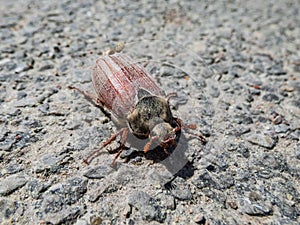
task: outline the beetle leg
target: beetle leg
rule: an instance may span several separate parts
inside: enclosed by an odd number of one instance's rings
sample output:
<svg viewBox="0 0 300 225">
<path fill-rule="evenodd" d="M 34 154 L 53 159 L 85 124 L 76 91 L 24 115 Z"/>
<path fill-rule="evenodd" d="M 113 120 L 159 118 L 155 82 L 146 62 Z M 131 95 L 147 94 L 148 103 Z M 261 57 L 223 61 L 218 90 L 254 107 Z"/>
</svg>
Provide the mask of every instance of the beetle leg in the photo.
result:
<svg viewBox="0 0 300 225">
<path fill-rule="evenodd" d="M 148 143 L 144 146 L 144 153 L 147 153 L 149 150 L 152 143 L 152 139 L 150 139 Z"/>
<path fill-rule="evenodd" d="M 83 161 L 87 164 L 89 164 L 92 158 L 94 158 L 98 154 L 100 150 L 108 145 L 117 138 L 118 135 L 122 134 L 121 145 L 121 149 L 123 145 L 124 147 L 127 138 L 128 132 L 128 128 L 123 128 L 118 131 L 118 132 L 114 134 L 108 139 L 106 141 L 102 146 L 101 148 L 97 149 L 96 149 L 87 156 Z M 121 152 L 119 151 L 113 163 L 113 165 L 117 157 Z M 126 136 L 126 137 L 123 136 L 127 135 Z M 125 138 L 125 142 L 124 140 Z"/>
<path fill-rule="evenodd" d="M 170 137 L 168 138 L 161 143 L 160 145 L 163 149 L 166 154 L 168 155 L 171 153 L 167 150 L 171 143 L 172 146 L 174 146 L 174 149 L 177 145 L 177 144 L 174 138 L 175 137 Z"/>
<path fill-rule="evenodd" d="M 147 153 L 150 149 L 151 144 L 152 146 L 153 140 L 157 140 L 159 138 L 156 136 L 152 137 L 149 137 L 150 140 L 149 141 L 144 147 L 144 153 Z"/>
<path fill-rule="evenodd" d="M 101 101 L 99 100 L 101 99 L 99 99 L 92 94 L 87 91 L 84 91 L 74 86 L 68 86 L 69 89 L 78 91 L 79 92 L 83 95 L 90 101 L 96 105 L 101 106 L 99 107 L 103 107 L 103 105 Z"/>
<path fill-rule="evenodd" d="M 200 133 L 196 133 L 198 134 L 193 133 L 188 130 L 189 129 L 195 130 L 196 129 L 196 125 L 194 124 L 184 124 L 182 120 L 178 118 L 174 118 L 178 125 L 180 127 L 186 130 L 185 131 L 185 132 L 191 135 L 198 137 L 203 144 L 205 144 L 207 142 L 203 135 Z"/>
<path fill-rule="evenodd" d="M 127 128 L 123 128 L 117 133 L 119 133 L 118 135 L 122 132 L 121 142 L 120 149 L 116 155 L 111 165 L 112 167 L 114 166 L 117 159 L 124 149 L 125 147 L 125 143 L 126 143 L 129 131 L 129 129 Z"/>
<path fill-rule="evenodd" d="M 95 106 L 99 108 L 100 108 L 100 109 L 105 115 L 106 116 L 109 118 L 111 118 L 111 114 L 104 109 L 104 105 L 100 98 L 96 98 L 95 96 L 90 93 L 86 91 L 84 91 L 76 87 L 72 86 L 68 86 L 70 90 L 71 89 L 76 90 L 82 94 Z"/>
<path fill-rule="evenodd" d="M 144 147 L 144 153 L 146 153 L 150 150 L 150 146 L 151 146 L 154 140 L 159 140 L 159 136 L 152 136 L 154 137 L 149 137 L 150 140 L 149 141 Z M 161 144 L 164 143 L 170 142 L 169 141 L 170 138 L 168 138 L 168 139 L 162 142 Z"/>
</svg>

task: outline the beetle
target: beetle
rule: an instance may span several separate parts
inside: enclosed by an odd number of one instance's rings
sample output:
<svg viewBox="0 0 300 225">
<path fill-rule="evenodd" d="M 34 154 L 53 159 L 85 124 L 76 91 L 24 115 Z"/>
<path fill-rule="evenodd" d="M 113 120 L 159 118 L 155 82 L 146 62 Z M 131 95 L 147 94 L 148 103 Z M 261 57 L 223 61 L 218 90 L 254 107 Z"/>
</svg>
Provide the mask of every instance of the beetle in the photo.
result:
<svg viewBox="0 0 300 225">
<path fill-rule="evenodd" d="M 109 55 L 103 56 L 97 59 L 92 74 L 92 81 L 97 97 L 93 97 L 90 93 L 73 86 L 69 86 L 70 89 L 74 89 L 80 92 L 87 98 L 91 100 L 101 108 L 105 108 L 109 110 L 123 127 L 109 138 L 105 142 L 100 149 L 107 146 L 119 136 L 121 137 L 119 150 L 112 163 L 113 166 L 117 159 L 125 147 L 129 132 L 139 139 L 149 139 L 143 149 L 145 153 L 149 151 L 153 142 L 157 142 L 164 150 L 167 154 L 167 148 L 171 145 L 176 146 L 176 137 L 183 128 L 186 132 L 196 136 L 204 143 L 206 142 L 205 138 L 200 134 L 189 133 L 189 129 L 196 130 L 196 124 L 184 124 L 182 120 L 173 116 L 170 108 L 169 99 L 175 95 L 174 93 L 166 94 L 155 82 L 140 64 L 135 62 L 128 56 L 122 53 L 115 53 Z M 99 149 L 91 153 L 84 161 L 88 164 L 93 156 L 98 153 Z"/>
</svg>

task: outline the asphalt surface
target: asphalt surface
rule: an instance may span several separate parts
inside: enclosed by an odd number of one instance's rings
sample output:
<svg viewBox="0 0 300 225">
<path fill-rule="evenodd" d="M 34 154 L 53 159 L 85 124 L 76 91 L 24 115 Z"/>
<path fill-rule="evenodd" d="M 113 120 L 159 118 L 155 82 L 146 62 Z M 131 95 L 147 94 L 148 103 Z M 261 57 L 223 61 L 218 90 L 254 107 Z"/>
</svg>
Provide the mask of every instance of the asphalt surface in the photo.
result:
<svg viewBox="0 0 300 225">
<path fill-rule="evenodd" d="M 300 2 L 295 0 L 273 1 L 68 1 L 1 1 L 0 16 L 0 170 L 0 224 L 7 224 L 253 224 L 300 224 L 300 219 L 300 45 Z M 98 148 L 118 129 L 110 115 L 89 102 L 85 97 L 67 86 L 72 85 L 93 93 L 91 78 L 92 68 L 97 58 L 120 45 L 126 43 L 121 52 L 130 56 L 134 62 L 140 63 L 166 93 L 177 92 L 177 97 L 169 99 L 173 114 L 188 124 L 197 124 L 197 129 L 190 132 L 203 134 L 207 140 L 206 144 L 184 131 L 177 138 L 177 147 L 167 155 L 161 150 L 152 150 L 146 154 L 142 152 L 145 141 L 130 139 L 116 164 L 115 168 L 110 167 L 119 144 L 119 138 L 105 148 L 87 165 L 82 162 L 93 150 Z"/>
</svg>

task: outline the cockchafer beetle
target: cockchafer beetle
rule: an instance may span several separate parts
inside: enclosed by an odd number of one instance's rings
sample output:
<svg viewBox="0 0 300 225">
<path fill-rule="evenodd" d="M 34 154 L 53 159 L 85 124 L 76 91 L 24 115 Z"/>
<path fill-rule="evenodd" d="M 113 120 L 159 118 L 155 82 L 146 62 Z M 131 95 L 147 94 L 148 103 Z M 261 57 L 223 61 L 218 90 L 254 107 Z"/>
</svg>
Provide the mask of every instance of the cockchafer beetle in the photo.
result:
<svg viewBox="0 0 300 225">
<path fill-rule="evenodd" d="M 124 127 L 114 134 L 103 144 L 101 148 L 96 150 L 89 155 L 84 161 L 88 164 L 97 152 L 108 145 L 120 135 L 121 137 L 120 148 L 112 163 L 114 165 L 116 160 L 124 149 L 129 132 L 139 139 L 150 139 L 144 147 L 144 153 L 148 152 L 153 142 L 158 142 L 167 154 L 167 147 L 171 145 L 176 146 L 175 136 L 183 129 L 188 133 L 196 136 L 204 143 L 206 142 L 205 138 L 199 133 L 198 134 L 190 133 L 189 129 L 197 129 L 195 124 L 185 125 L 181 119 L 173 117 L 170 107 L 169 102 L 170 97 L 174 96 L 174 92 L 168 95 L 158 86 L 141 65 L 135 62 L 127 55 L 120 53 L 116 53 L 98 58 L 93 69 L 92 77 L 92 81 L 97 97 L 93 97 L 90 93 L 73 86 L 69 86 L 70 89 L 75 89 L 91 100 L 99 106 L 107 108 Z"/>
</svg>

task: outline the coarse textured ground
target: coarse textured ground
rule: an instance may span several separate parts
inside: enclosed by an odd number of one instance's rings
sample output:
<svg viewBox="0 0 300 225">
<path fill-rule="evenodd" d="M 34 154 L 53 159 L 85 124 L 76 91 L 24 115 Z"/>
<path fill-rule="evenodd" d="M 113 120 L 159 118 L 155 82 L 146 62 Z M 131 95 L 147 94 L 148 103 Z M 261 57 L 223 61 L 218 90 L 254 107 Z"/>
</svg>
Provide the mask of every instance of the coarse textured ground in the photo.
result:
<svg viewBox="0 0 300 225">
<path fill-rule="evenodd" d="M 159 224 L 300 224 L 300 49 L 300 2 L 296 0 L 269 1 L 181 1 L 177 0 L 165 1 L 95 1 L 43 1 L 23 0 L 7 1 L 1 0 L 0 17 L 0 125 L 0 224 Z M 78 93 L 67 88 L 70 84 L 92 92 L 91 71 L 95 59 L 120 42 L 125 42 L 124 52 L 143 64 L 156 81 L 167 93 L 177 92 L 178 97 L 170 99 L 174 114 L 188 122 L 197 124 L 199 130 L 207 137 L 207 144 L 203 145 L 200 141 L 183 132 L 175 151 L 163 161 L 154 163 L 150 156 L 142 154 L 140 147 L 129 146 L 117 161 L 116 168 L 109 167 L 115 156 L 104 150 L 87 166 L 81 161 L 114 132 L 116 127 L 109 117 Z M 108 149 L 118 148 L 117 140 Z"/>
</svg>

